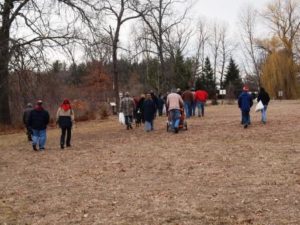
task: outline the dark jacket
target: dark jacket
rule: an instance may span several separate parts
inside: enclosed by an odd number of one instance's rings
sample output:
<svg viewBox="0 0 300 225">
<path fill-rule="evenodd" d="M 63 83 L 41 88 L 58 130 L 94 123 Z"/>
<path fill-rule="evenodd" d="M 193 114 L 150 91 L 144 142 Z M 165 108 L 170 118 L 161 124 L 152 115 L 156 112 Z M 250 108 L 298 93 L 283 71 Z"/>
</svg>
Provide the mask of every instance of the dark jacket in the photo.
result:
<svg viewBox="0 0 300 225">
<path fill-rule="evenodd" d="M 32 107 L 28 107 L 24 110 L 23 115 L 23 123 L 27 126 L 28 126 L 29 118 L 30 114 L 33 109 Z"/>
<path fill-rule="evenodd" d="M 32 129 L 38 130 L 42 130 L 46 129 L 49 122 L 49 113 L 45 110 L 42 108 L 40 109 L 36 109 L 32 110 L 29 117 L 28 124 Z"/>
<path fill-rule="evenodd" d="M 251 107 L 252 107 L 253 103 L 252 96 L 247 92 L 242 92 L 239 97 L 238 100 L 238 105 L 241 110 L 247 112 L 249 112 Z"/>
<path fill-rule="evenodd" d="M 156 108 L 154 101 L 150 99 L 146 99 L 143 104 L 144 117 L 145 121 L 151 122 L 155 118 Z"/>
<path fill-rule="evenodd" d="M 258 94 L 257 101 L 258 102 L 261 100 L 263 104 L 264 105 L 268 105 L 268 104 L 270 100 L 270 98 L 267 92 L 263 91 L 262 91 Z"/>
</svg>

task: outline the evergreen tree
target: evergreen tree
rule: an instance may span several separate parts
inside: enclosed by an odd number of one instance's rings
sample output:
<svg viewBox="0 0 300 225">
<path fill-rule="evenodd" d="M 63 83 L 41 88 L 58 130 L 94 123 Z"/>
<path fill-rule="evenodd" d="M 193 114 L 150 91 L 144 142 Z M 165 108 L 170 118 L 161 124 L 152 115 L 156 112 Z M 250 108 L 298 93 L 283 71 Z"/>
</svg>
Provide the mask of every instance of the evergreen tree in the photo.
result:
<svg viewBox="0 0 300 225">
<path fill-rule="evenodd" d="M 191 61 L 189 60 L 185 60 L 180 50 L 177 50 L 175 58 L 174 67 L 174 74 L 175 72 L 174 82 L 175 86 L 184 90 L 185 89 L 189 86 L 189 83 L 192 77 L 191 65 Z"/>
<path fill-rule="evenodd" d="M 227 71 L 225 77 L 225 81 L 224 81 L 222 89 L 223 88 L 224 88 L 228 89 L 229 85 L 232 89 L 233 87 L 234 92 L 237 93 L 242 89 L 243 85 L 242 79 L 241 79 L 238 67 L 237 66 L 232 57 L 230 60 L 229 66 L 228 64 Z"/>
</svg>

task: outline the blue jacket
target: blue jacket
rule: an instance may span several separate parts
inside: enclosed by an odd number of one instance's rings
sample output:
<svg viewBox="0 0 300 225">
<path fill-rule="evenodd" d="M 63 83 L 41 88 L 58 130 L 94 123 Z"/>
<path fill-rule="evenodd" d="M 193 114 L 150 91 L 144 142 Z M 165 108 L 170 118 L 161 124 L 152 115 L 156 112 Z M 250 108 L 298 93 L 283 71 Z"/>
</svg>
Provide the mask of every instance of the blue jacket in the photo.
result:
<svg viewBox="0 0 300 225">
<path fill-rule="evenodd" d="M 253 103 L 252 96 L 247 92 L 242 92 L 239 97 L 238 100 L 238 104 L 239 108 L 243 111 L 249 112 L 251 107 L 252 107 Z"/>
<path fill-rule="evenodd" d="M 144 113 L 144 117 L 145 121 L 151 122 L 155 118 L 156 108 L 154 101 L 150 99 L 146 99 L 143 104 Z"/>
</svg>

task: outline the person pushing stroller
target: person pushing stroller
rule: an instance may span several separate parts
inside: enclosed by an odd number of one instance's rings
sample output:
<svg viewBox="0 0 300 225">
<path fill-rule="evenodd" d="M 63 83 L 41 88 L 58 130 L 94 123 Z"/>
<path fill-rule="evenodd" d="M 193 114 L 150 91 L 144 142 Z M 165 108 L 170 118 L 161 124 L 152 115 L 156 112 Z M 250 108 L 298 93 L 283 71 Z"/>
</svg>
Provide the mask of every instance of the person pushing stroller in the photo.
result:
<svg viewBox="0 0 300 225">
<path fill-rule="evenodd" d="M 183 106 L 183 100 L 180 95 L 176 93 L 176 89 L 172 89 L 171 93 L 167 96 L 166 107 L 167 107 L 167 111 L 170 117 L 171 121 L 171 126 L 175 133 L 178 133 L 180 120 L 181 114 L 180 110 Z"/>
</svg>

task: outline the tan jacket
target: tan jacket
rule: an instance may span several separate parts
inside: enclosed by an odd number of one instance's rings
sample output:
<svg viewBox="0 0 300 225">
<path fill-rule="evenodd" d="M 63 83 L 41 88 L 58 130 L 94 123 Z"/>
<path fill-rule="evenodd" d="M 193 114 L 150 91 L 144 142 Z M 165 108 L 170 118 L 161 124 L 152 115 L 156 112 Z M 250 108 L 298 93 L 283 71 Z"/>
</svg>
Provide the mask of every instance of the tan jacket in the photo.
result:
<svg viewBox="0 0 300 225">
<path fill-rule="evenodd" d="M 182 107 L 183 107 L 183 101 L 180 95 L 176 93 L 172 93 L 167 96 L 167 103 L 166 103 L 168 111 L 175 109 L 179 109 L 178 110 Z"/>
<path fill-rule="evenodd" d="M 60 107 L 59 106 L 56 116 L 56 121 L 58 121 L 60 116 L 70 116 L 73 123 L 75 121 L 75 117 L 74 112 L 72 109 L 68 109 L 70 110 L 65 111 Z"/>
</svg>

